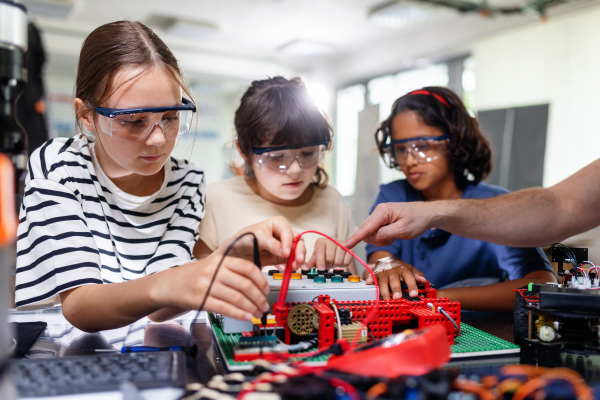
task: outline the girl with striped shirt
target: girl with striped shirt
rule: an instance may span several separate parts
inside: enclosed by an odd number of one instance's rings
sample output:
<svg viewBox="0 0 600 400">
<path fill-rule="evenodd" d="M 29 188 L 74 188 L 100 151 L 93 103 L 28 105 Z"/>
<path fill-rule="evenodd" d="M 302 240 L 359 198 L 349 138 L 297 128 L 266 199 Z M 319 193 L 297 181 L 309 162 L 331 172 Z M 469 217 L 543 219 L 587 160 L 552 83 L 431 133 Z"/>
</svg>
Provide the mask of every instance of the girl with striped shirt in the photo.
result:
<svg viewBox="0 0 600 400">
<path fill-rule="evenodd" d="M 192 254 L 200 223 L 205 213 L 204 172 L 186 161 L 170 158 L 177 136 L 191 130 L 195 106 L 174 55 L 154 32 L 139 22 L 121 21 L 101 26 L 92 32 L 83 43 L 77 71 L 75 109 L 80 134 L 74 137 L 51 140 L 35 151 L 29 162 L 25 193 L 20 215 L 17 249 L 16 308 L 34 308 L 58 295 L 64 315 L 73 325 L 87 332 L 121 327 L 146 316 L 155 321 L 168 319 L 185 311 L 197 309 L 206 297 L 205 309 L 242 319 L 260 316 L 267 308 L 268 284 L 256 266 L 246 259 L 225 257 L 210 294 L 206 290 L 228 241 L 206 258 L 196 261 Z M 289 253 L 294 232 L 282 217 L 245 228 L 256 234 L 266 262 L 281 262 Z M 298 251 L 297 263 L 305 261 L 303 251 Z M 83 135 L 83 127 L 91 133 Z"/>
</svg>

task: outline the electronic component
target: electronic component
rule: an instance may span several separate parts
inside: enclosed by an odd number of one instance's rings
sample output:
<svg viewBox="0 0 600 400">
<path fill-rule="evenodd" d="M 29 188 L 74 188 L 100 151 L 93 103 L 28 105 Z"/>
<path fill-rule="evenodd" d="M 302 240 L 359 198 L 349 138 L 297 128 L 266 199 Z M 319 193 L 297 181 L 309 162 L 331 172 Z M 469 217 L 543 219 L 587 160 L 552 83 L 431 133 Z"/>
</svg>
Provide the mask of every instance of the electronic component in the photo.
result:
<svg viewBox="0 0 600 400">
<path fill-rule="evenodd" d="M 600 351 L 600 291 L 598 287 L 598 267 L 586 260 L 587 256 L 587 249 L 579 249 L 569 248 L 560 244 L 556 244 L 551 247 L 552 259 L 559 262 L 559 271 L 564 276 L 560 284 L 550 283 L 545 285 L 531 284 L 527 287 L 517 290 L 518 294 L 515 304 L 515 316 L 514 333 L 515 343 L 521 346 L 530 345 Z M 573 268 L 568 271 L 562 271 L 562 262 L 573 263 Z"/>
</svg>

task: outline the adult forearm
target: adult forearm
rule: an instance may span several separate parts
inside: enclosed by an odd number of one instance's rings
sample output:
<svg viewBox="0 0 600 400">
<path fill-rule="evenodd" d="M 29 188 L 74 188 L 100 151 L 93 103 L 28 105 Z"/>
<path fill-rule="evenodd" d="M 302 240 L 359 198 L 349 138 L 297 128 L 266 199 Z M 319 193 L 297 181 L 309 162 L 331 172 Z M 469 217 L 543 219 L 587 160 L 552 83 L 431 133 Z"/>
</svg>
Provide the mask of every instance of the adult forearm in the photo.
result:
<svg viewBox="0 0 600 400">
<path fill-rule="evenodd" d="M 82 286 L 61 294 L 63 313 L 66 319 L 77 328 L 87 332 L 93 332 L 118 328 L 134 322 L 162 308 L 153 302 L 150 288 L 156 278 L 156 274 L 139 279 L 118 283 Z"/>
<path fill-rule="evenodd" d="M 554 191 L 538 188 L 528 189 L 489 199 L 477 200 L 440 201 L 431 204 L 436 210 L 432 219 L 432 226 L 448 231 L 457 235 L 510 246 L 525 247 L 545 246 L 561 240 L 570 235 L 569 230 L 561 227 L 561 218 L 559 214 L 564 211 L 561 206 L 561 201 Z"/>
</svg>

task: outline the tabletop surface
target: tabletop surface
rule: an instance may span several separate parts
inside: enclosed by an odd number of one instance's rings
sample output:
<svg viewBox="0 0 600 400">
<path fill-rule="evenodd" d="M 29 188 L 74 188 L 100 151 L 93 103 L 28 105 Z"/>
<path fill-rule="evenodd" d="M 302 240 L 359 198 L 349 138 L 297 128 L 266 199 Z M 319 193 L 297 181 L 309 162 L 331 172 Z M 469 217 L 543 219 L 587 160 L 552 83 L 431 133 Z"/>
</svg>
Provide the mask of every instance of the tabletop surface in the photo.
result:
<svg viewBox="0 0 600 400">
<path fill-rule="evenodd" d="M 60 308 L 23 312 L 9 311 L 9 322 L 24 322 L 43 321 L 49 324 L 25 357 L 32 358 L 57 357 L 88 354 L 92 349 L 110 349 L 119 350 L 124 346 L 137 346 L 141 345 L 158 347 L 196 345 L 200 348 L 196 359 L 187 359 L 187 382 L 207 383 L 214 374 L 220 373 L 219 366 L 215 361 L 210 330 L 206 320 L 206 313 L 200 313 L 198 317 L 196 312 L 187 313 L 173 321 L 162 323 L 153 323 L 144 318 L 126 327 L 95 333 L 85 333 L 70 325 L 63 316 Z M 521 363 L 553 367 L 568 367 L 576 370 L 590 383 L 600 383 L 600 356 L 581 353 L 554 350 L 548 353 L 542 353 L 537 349 L 522 349 L 520 356 L 469 359 L 451 362 L 447 367 L 455 370 L 457 375 L 480 376 L 492 374 L 508 363 Z M 508 341 L 513 341 L 513 314 L 503 314 L 463 311 L 461 317 L 463 322 Z"/>
</svg>

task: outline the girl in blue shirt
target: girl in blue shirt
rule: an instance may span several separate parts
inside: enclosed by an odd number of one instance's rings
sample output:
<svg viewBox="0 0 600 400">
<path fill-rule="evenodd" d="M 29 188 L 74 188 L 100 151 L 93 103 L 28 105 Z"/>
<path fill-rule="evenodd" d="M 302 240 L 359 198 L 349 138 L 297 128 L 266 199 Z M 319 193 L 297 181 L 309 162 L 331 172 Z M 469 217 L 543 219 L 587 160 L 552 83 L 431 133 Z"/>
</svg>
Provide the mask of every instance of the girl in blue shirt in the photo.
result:
<svg viewBox="0 0 600 400">
<path fill-rule="evenodd" d="M 382 186 L 371 211 L 381 203 L 443 200 L 462 198 L 488 198 L 508 193 L 505 189 L 482 183 L 492 169 L 492 161 L 490 145 L 479 129 L 477 120 L 471 117 L 458 96 L 449 89 L 440 87 L 428 87 L 411 92 L 395 101 L 390 116 L 382 123 L 376 134 L 376 140 L 380 153 L 390 168 L 400 169 L 407 178 Z M 415 282 L 422 282 L 425 278 L 439 288 L 438 296 L 461 302 L 464 309 L 492 311 L 512 311 L 514 307 L 515 293 L 510 291 L 531 282 L 543 283 L 556 281 L 550 264 L 540 248 L 514 248 L 460 237 L 439 229 L 433 229 L 412 240 L 395 240 L 389 246 L 377 247 L 368 243 L 367 252 L 369 263 L 389 257 L 385 261 L 391 268 L 383 270 L 377 274 L 383 299 L 401 298 L 401 281 L 406 282 L 412 296 L 417 295 Z"/>
</svg>

